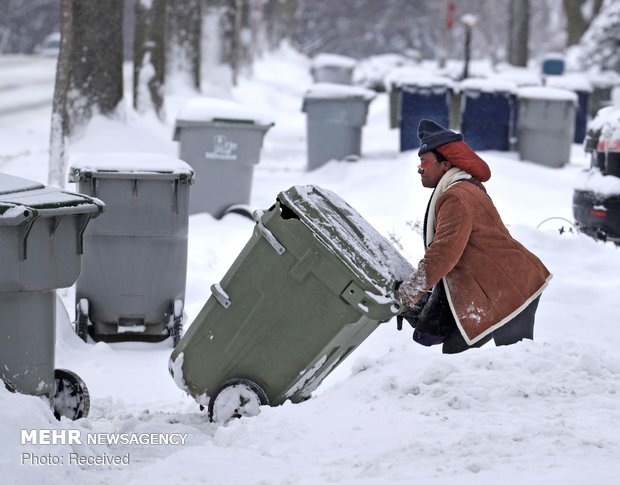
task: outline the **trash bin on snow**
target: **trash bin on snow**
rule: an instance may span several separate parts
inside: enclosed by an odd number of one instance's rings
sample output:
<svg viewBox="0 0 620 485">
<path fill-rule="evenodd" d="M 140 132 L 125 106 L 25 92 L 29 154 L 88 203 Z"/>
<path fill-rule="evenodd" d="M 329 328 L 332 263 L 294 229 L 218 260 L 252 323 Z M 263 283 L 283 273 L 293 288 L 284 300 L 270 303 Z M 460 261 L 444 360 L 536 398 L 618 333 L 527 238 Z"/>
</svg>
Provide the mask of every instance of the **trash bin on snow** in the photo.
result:
<svg viewBox="0 0 620 485">
<path fill-rule="evenodd" d="M 377 96 L 375 92 L 361 87 L 347 86 L 329 83 L 316 83 L 305 94 L 302 107 L 302 111 L 306 113 L 307 125 L 307 135 L 308 169 L 311 170 L 319 167 L 331 160 L 340 160 L 349 157 L 359 157 L 361 153 L 362 128 L 366 122 L 369 103 Z"/>
<path fill-rule="evenodd" d="M 476 150 L 493 150 L 508 151 L 510 147 L 510 139 L 515 130 L 514 126 L 516 105 L 516 84 L 506 81 L 470 78 L 460 83 L 461 97 L 461 132 L 471 147 Z"/>
<path fill-rule="evenodd" d="M 111 341 L 135 340 L 144 341 L 161 341 L 172 335 L 174 343 L 178 342 L 181 334 L 187 263 L 188 213 L 190 186 L 193 180 L 193 169 L 183 161 L 162 155 L 143 153 L 110 153 L 86 156 L 71 166 L 69 181 L 77 183 L 79 192 L 104 200 L 107 212 L 89 226 L 84 234 L 85 246 L 82 272 L 76 284 L 76 301 L 77 311 L 76 332 L 85 341 L 88 333 L 94 340 Z"/>
<path fill-rule="evenodd" d="M 294 404 L 307 399 L 325 377 L 383 322 L 388 321 L 402 309 L 392 295 L 397 281 L 408 277 L 414 270 L 397 250 L 351 207 L 334 193 L 315 186 L 295 186 L 279 194 L 276 203 L 268 211 L 255 213 L 256 226 L 250 239 L 220 283 L 211 287 L 212 294 L 171 356 L 169 369 L 176 383 L 209 410 L 210 419 L 223 422 L 233 416 L 258 414 L 258 405 L 278 405 L 290 399 Z"/>
<path fill-rule="evenodd" d="M 518 90 L 517 94 L 519 101 L 518 132 L 518 149 L 521 160 L 526 160 L 556 168 L 564 166 L 569 160 L 575 125 L 575 116 L 577 104 L 577 95 L 573 92 L 562 89 L 547 87 L 525 87 Z"/>
<path fill-rule="evenodd" d="M 351 57 L 335 54 L 325 53 L 321 53 L 312 58 L 311 69 L 311 74 L 315 83 L 332 83 L 350 85 L 353 83 L 353 74 L 357 61 Z"/>
<path fill-rule="evenodd" d="M 251 211 L 245 207 L 249 204 L 251 192 L 254 167 L 260 160 L 260 152 L 265 134 L 274 123 L 268 116 L 234 101 L 203 97 L 190 99 L 177 116 L 173 139 L 179 142 L 179 158 L 190 164 L 196 173 L 195 183 L 190 195 L 190 214 L 206 212 L 219 219 L 229 211 L 237 211 L 251 215 Z"/>
<path fill-rule="evenodd" d="M 577 93 L 578 102 L 575 117 L 575 128 L 574 132 L 573 143 L 582 143 L 585 139 L 590 113 L 591 98 L 593 89 L 592 84 L 585 75 L 565 75 L 561 76 L 550 76 L 546 78 L 546 86 L 564 89 Z"/>
<path fill-rule="evenodd" d="M 400 150 L 404 151 L 419 148 L 419 139 L 417 133 L 419 121 L 423 119 L 430 119 L 442 126 L 449 127 L 453 87 L 451 79 L 439 76 L 425 76 L 401 85 L 400 94 Z"/>
<path fill-rule="evenodd" d="M 96 199 L 46 186 L 33 181 L 0 173 L 0 257 L 2 261 L 0 277 L 0 374 L 7 387 L 22 393 L 48 397 L 56 415 L 76 419 L 88 415 L 88 393 L 84 382 L 70 370 L 54 369 L 55 357 L 56 289 L 72 286 L 80 274 L 83 246 L 83 233 L 90 220 L 103 210 L 103 204 Z"/>
</svg>

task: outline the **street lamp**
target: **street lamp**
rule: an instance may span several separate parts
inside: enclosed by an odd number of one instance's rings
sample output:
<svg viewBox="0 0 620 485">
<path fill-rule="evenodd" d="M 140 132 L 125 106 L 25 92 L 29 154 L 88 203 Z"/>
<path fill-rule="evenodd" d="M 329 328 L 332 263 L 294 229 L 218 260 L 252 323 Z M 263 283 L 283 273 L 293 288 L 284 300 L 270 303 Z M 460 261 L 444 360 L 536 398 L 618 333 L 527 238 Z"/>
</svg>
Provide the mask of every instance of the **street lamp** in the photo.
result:
<svg viewBox="0 0 620 485">
<path fill-rule="evenodd" d="M 469 75 L 469 65 L 471 50 L 471 33 L 473 28 L 476 24 L 478 19 L 475 15 L 471 14 L 466 14 L 461 17 L 460 21 L 464 25 L 465 29 L 465 51 L 464 68 L 463 72 L 462 79 L 466 79 Z"/>
</svg>

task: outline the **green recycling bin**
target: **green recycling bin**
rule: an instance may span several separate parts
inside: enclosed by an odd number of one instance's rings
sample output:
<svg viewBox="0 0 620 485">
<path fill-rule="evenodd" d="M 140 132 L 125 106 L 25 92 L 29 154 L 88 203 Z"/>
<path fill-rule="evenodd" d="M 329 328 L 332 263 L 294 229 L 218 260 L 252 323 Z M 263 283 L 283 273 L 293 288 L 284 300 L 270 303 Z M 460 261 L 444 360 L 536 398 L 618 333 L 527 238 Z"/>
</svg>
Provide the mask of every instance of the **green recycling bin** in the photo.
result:
<svg viewBox="0 0 620 485">
<path fill-rule="evenodd" d="M 210 420 L 222 422 L 236 416 L 257 414 L 259 405 L 278 405 L 288 400 L 296 403 L 307 399 L 329 373 L 336 367 L 383 322 L 387 321 L 401 311 L 401 305 L 392 297 L 396 282 L 408 277 L 414 270 L 404 257 L 362 217 L 336 194 L 316 186 L 295 186 L 279 194 L 276 202 L 269 210 L 254 212 L 256 224 L 251 238 L 219 284 L 212 285 L 209 299 L 171 355 L 169 369 L 177 385 L 208 409 Z"/>
</svg>

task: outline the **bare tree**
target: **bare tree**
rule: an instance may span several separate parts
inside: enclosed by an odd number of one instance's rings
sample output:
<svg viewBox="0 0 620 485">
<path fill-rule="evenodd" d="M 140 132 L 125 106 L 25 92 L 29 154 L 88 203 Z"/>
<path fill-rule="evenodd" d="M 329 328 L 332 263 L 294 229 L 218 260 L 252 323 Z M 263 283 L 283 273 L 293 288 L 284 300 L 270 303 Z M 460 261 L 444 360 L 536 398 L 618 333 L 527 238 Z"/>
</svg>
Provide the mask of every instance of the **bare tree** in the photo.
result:
<svg viewBox="0 0 620 485">
<path fill-rule="evenodd" d="M 162 120 L 164 113 L 164 95 L 163 91 L 165 79 L 165 72 L 166 4 L 166 0 L 153 0 L 149 3 L 138 0 L 135 4 L 134 64 L 133 75 L 133 104 L 135 109 L 140 112 L 145 112 L 151 106 Z"/>
<path fill-rule="evenodd" d="M 61 42 L 59 56 L 57 61 L 54 93 L 52 111 L 50 142 L 50 152 L 48 178 L 48 184 L 63 187 L 65 186 L 65 175 L 67 163 L 66 141 L 69 131 L 68 126 L 67 99 L 70 80 L 70 73 L 72 53 L 72 40 L 73 36 L 72 17 L 73 0 L 61 0 Z"/>
<path fill-rule="evenodd" d="M 530 9 L 530 4 L 529 0 L 509 1 L 508 28 L 508 46 L 507 59 L 510 64 L 523 67 L 527 66 L 528 56 L 529 25 Z"/>
<path fill-rule="evenodd" d="M 593 19 L 599 12 L 603 4 L 603 0 L 592 0 L 592 8 L 590 12 L 584 12 L 584 8 L 589 0 L 563 0 L 563 6 L 567 21 L 567 46 L 578 44 Z"/>
<path fill-rule="evenodd" d="M 168 33 L 167 74 L 174 74 L 180 73 L 188 76 L 190 85 L 197 90 L 200 90 L 201 82 L 200 72 L 201 50 L 202 20 L 202 0 L 168 0 L 167 11 L 168 22 L 166 28 Z"/>
<path fill-rule="evenodd" d="M 225 12 L 222 21 L 223 25 L 222 29 L 223 35 L 222 61 L 231 67 L 233 85 L 237 84 L 241 63 L 242 56 L 241 47 L 241 31 L 244 0 L 227 0 Z"/>
</svg>

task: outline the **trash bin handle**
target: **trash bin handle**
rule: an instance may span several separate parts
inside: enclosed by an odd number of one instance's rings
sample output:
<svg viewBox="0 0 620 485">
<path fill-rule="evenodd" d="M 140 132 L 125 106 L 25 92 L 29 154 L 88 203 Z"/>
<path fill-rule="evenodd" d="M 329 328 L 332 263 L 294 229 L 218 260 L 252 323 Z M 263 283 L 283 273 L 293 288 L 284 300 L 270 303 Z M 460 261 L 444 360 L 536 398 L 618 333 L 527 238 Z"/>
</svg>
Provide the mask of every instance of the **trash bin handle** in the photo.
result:
<svg viewBox="0 0 620 485">
<path fill-rule="evenodd" d="M 402 310 L 400 302 L 392 298 L 376 295 L 359 287 L 355 282 L 350 282 L 348 286 L 344 289 L 340 296 L 352 306 L 356 308 L 371 318 L 379 320 L 383 320 L 387 314 L 392 316 L 397 314 Z"/>
<path fill-rule="evenodd" d="M 230 307 L 232 303 L 229 296 L 223 289 L 220 284 L 212 284 L 210 288 L 212 294 L 219 303 L 226 309 Z"/>
<path fill-rule="evenodd" d="M 286 250 L 285 248 L 275 237 L 264 225 L 262 221 L 262 216 L 265 212 L 261 210 L 257 210 L 253 212 L 253 217 L 257 224 L 257 229 L 279 255 L 282 255 Z"/>
</svg>

